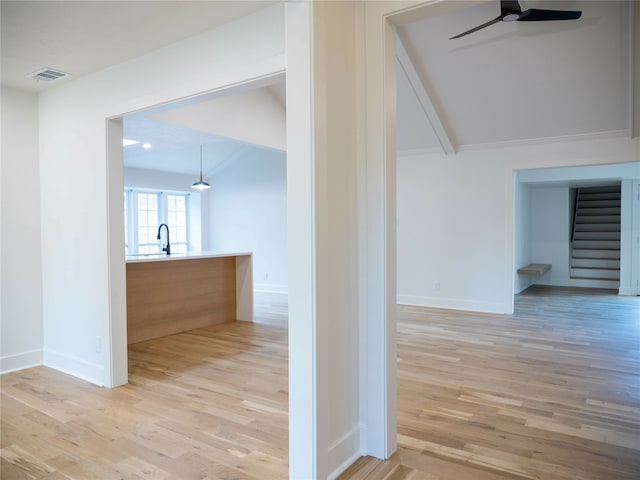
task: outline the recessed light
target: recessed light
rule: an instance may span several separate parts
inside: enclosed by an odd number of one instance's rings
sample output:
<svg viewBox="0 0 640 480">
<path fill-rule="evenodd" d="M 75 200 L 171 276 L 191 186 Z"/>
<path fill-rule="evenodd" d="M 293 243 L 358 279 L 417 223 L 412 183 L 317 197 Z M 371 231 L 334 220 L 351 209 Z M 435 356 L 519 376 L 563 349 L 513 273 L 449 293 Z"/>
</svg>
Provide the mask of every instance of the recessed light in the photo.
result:
<svg viewBox="0 0 640 480">
<path fill-rule="evenodd" d="M 123 139 L 123 147 L 129 146 L 130 145 L 134 145 L 139 143 L 139 141 L 132 140 L 124 138 Z"/>
<path fill-rule="evenodd" d="M 151 148 L 151 144 L 149 143 L 144 143 L 143 146 L 144 149 L 149 149 Z"/>
</svg>

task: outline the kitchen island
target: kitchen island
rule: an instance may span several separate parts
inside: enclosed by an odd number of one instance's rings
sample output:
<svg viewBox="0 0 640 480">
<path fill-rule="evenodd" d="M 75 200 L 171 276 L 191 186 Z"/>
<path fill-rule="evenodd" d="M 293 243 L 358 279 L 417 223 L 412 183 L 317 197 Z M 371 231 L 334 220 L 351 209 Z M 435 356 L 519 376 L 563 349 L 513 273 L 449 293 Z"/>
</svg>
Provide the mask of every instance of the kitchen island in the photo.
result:
<svg viewBox="0 0 640 480">
<path fill-rule="evenodd" d="M 238 320 L 253 321 L 253 298 L 252 253 L 191 252 L 184 254 L 151 254 L 132 255 L 126 257 L 127 331 L 127 342 L 130 344 L 195 329 Z"/>
</svg>

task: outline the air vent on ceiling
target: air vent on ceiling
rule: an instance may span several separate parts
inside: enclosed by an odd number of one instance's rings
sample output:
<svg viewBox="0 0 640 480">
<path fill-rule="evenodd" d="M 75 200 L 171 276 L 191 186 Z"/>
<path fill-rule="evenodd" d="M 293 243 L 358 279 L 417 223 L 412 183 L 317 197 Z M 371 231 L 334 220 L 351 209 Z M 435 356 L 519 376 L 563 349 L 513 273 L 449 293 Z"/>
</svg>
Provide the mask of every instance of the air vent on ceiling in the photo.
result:
<svg viewBox="0 0 640 480">
<path fill-rule="evenodd" d="M 48 81 L 46 82 L 57 80 L 67 76 L 71 74 L 57 70 L 49 68 L 43 68 L 28 75 L 28 77 L 32 78 L 39 81 Z"/>
</svg>

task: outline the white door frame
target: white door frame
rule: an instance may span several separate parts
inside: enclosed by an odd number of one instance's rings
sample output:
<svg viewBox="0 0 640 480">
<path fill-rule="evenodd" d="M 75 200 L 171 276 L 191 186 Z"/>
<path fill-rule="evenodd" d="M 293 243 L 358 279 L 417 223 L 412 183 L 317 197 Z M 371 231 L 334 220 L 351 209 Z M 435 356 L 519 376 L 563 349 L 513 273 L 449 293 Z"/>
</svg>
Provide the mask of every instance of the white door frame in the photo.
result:
<svg viewBox="0 0 640 480">
<path fill-rule="evenodd" d="M 141 107 L 137 105 L 134 111 L 122 111 L 108 116 L 105 120 L 107 151 L 107 205 L 108 253 L 109 324 L 105 330 L 104 336 L 109 346 L 108 359 L 105 365 L 105 386 L 114 387 L 128 383 L 126 296 L 126 270 L 124 244 L 124 218 L 123 207 L 124 172 L 122 142 L 122 118 L 130 113 L 179 101 L 196 102 L 214 96 L 221 96 L 264 86 L 274 83 L 284 77 L 284 71 L 279 68 L 272 71 L 203 92 L 193 92 L 189 95 L 176 98 L 171 98 L 159 103 L 150 103 Z"/>
</svg>

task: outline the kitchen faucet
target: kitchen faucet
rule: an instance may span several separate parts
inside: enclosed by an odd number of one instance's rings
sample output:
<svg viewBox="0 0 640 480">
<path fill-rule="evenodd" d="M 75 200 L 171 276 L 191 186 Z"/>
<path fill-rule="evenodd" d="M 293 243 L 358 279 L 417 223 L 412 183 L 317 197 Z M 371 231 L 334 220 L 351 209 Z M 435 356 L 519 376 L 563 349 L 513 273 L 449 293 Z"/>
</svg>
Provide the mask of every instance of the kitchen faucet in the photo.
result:
<svg viewBox="0 0 640 480">
<path fill-rule="evenodd" d="M 169 232 L 169 228 L 167 224 L 161 223 L 158 228 L 157 239 L 158 240 L 162 239 L 161 238 L 161 230 L 163 226 L 166 228 L 166 246 L 162 248 L 162 251 L 167 253 L 165 254 L 170 255 L 170 249 Z"/>
</svg>

